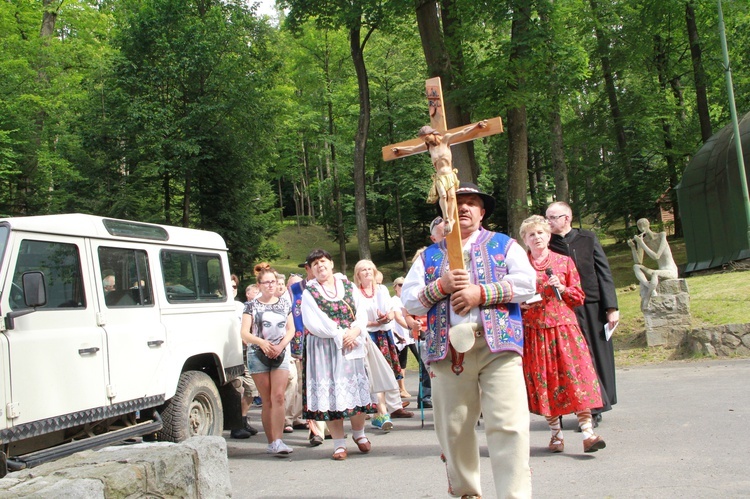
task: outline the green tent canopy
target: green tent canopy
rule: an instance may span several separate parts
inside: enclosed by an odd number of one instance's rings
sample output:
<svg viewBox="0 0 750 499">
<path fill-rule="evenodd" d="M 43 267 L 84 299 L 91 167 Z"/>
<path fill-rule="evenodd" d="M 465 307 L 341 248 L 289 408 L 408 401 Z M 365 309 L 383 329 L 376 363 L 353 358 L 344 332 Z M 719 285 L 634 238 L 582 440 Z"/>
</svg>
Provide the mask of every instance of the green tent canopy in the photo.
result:
<svg viewBox="0 0 750 499">
<path fill-rule="evenodd" d="M 741 188 L 733 127 L 729 124 L 709 139 L 699 150 L 688 164 L 683 174 L 680 184 L 676 187 L 685 240 L 688 262 L 684 273 L 717 267 L 732 261 L 750 258 L 750 241 L 748 237 L 748 228 L 750 221 L 746 219 Z M 739 128 L 747 177 L 750 161 L 750 112 L 741 117 Z"/>
</svg>

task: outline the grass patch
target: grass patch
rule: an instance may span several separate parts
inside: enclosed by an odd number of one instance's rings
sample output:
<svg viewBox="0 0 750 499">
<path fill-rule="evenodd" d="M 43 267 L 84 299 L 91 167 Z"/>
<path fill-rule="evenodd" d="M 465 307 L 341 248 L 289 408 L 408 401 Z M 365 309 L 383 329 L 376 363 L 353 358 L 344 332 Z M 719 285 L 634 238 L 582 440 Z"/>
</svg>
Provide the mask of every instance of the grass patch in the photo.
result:
<svg viewBox="0 0 750 499">
<path fill-rule="evenodd" d="M 332 240 L 323 227 L 316 225 L 304 225 L 299 227 L 294 223 L 286 221 L 282 230 L 276 237 L 276 243 L 281 247 L 282 257 L 269 263 L 278 271 L 288 276 L 291 272 L 304 274 L 304 269 L 299 269 L 298 264 L 304 262 L 310 251 L 317 248 L 322 248 L 330 253 L 334 261 L 336 271 L 340 271 L 340 252 L 338 243 Z M 391 246 L 389 253 L 385 251 L 384 241 L 372 239 L 370 243 L 370 249 L 373 260 L 384 275 L 385 283 L 389 285 L 397 277 L 401 275 L 405 276 L 407 269 L 403 270 L 401 260 L 395 260 L 391 253 L 398 254 Z M 346 275 L 351 279 L 353 275 L 353 269 L 359 258 L 358 244 L 355 237 L 346 244 L 346 260 L 347 266 Z"/>
</svg>

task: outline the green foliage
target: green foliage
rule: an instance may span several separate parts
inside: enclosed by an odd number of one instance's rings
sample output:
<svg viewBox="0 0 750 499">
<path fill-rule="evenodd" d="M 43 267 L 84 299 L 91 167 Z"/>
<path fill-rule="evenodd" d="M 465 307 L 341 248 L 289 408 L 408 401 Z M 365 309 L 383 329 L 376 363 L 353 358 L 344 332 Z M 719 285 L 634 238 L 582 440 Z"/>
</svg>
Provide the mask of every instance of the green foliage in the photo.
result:
<svg viewBox="0 0 750 499">
<path fill-rule="evenodd" d="M 207 228 L 220 232 L 228 243 L 235 271 L 242 273 L 260 258 L 269 259 L 280 250 L 270 243 L 282 218 L 296 215 L 323 225 L 330 238 L 350 241 L 355 230 L 354 142 L 360 116 L 359 90 L 351 62 L 350 30 L 361 29 L 370 86 L 371 121 L 365 161 L 366 211 L 378 257 L 399 259 L 399 216 L 408 257 L 427 240 L 426 228 L 436 209 L 424 202 L 433 168 L 425 154 L 384 164 L 380 148 L 411 137 L 428 120 L 423 92 L 427 70 L 412 1 L 286 0 L 280 5 L 292 8 L 279 27 L 257 18 L 242 0 L 83 0 L 48 5 L 57 15 L 52 36 L 40 37 L 43 2 L 2 2 L 0 10 L 0 213 L 11 216 L 74 211 Z M 629 235 L 636 218 L 655 216 L 655 201 L 677 182 L 688 160 L 701 144 L 694 75 L 686 31 L 685 1 L 630 0 L 598 3 L 596 14 L 587 0 L 532 2 L 527 34 L 513 42 L 529 47 L 524 58 L 510 60 L 511 19 L 517 1 L 473 2 L 463 0 L 447 3 L 460 24 L 459 36 L 446 36 L 450 54 L 462 53 L 455 88 L 449 96 L 469 112 L 471 120 L 505 115 L 510 107 L 524 104 L 528 114 L 530 188 L 526 199 L 507 199 L 508 138 L 500 134 L 475 143 L 481 187 L 491 190 L 499 202 L 489 227 L 506 228 L 508 206 L 528 203 L 532 212 L 541 212 L 556 192 L 551 152 L 550 111 L 559 108 L 574 211 L 620 241 Z M 714 3 L 692 1 L 707 79 L 709 107 L 714 131 L 727 123 L 729 117 Z M 750 110 L 750 8 L 746 2 L 723 2 L 738 111 Z M 612 112 L 613 96 L 617 101 L 626 144 L 620 151 Z M 603 80 L 603 55 L 609 60 L 615 93 L 609 95 Z M 342 223 L 336 208 L 334 173 L 340 190 Z M 596 27 L 608 43 L 598 46 Z"/>
</svg>

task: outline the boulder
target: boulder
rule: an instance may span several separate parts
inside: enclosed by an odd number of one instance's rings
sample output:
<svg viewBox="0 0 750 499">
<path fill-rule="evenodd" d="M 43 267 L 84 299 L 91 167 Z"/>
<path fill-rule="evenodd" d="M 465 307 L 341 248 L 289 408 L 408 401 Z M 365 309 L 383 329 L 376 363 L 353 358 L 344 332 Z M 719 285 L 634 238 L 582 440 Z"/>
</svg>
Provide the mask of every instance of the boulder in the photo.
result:
<svg viewBox="0 0 750 499">
<path fill-rule="evenodd" d="M 160 442 L 106 447 L 97 451 L 85 451 L 29 469 L 13 473 L 0 480 L 0 498 L 11 497 L 75 497 L 98 498 L 155 497 L 170 498 L 212 498 L 231 497 L 231 489 L 226 444 L 222 437 L 194 437 L 180 444 Z"/>
</svg>

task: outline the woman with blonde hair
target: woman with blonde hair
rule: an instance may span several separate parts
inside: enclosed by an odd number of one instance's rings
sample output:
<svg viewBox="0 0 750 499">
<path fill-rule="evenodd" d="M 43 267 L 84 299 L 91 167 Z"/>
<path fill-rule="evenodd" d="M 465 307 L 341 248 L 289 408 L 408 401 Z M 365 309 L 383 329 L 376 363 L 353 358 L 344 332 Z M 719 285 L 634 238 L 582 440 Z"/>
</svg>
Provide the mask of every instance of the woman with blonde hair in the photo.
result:
<svg viewBox="0 0 750 499">
<path fill-rule="evenodd" d="M 285 295 L 280 298 L 277 294 L 277 285 L 276 272 L 266 262 L 255 266 L 256 280 L 260 287 L 260 294 L 253 300 L 246 304 L 243 314 L 241 332 L 242 338 L 248 346 L 247 362 L 248 368 L 263 401 L 261 419 L 268 442 L 266 453 L 282 456 L 289 454 L 294 450 L 281 440 L 284 424 L 285 400 L 285 390 L 288 383 L 290 364 L 286 349 L 294 334 L 293 320 L 291 314 L 291 303 Z"/>
<path fill-rule="evenodd" d="M 585 296 L 580 284 L 580 278 L 574 263 L 569 257 L 552 252 L 548 248 L 551 235 L 550 227 L 545 218 L 535 215 L 524 220 L 519 229 L 520 235 L 528 249 L 528 257 L 537 275 L 537 295 L 523 306 L 524 351 L 523 366 L 530 412 L 544 416 L 550 428 L 551 438 L 548 449 L 555 454 L 564 450 L 564 440 L 560 423 L 560 415 L 575 413 L 583 436 L 583 449 L 585 453 L 595 452 L 606 447 L 604 440 L 593 432 L 591 409 L 602 407 L 601 388 L 589 352 L 588 345 L 580 330 L 573 308 L 583 304 Z"/>
<path fill-rule="evenodd" d="M 400 364 L 397 350 L 392 332 L 392 322 L 395 316 L 389 291 L 384 285 L 377 284 L 376 280 L 378 271 L 374 263 L 369 260 L 360 260 L 354 267 L 354 282 L 357 286 L 362 296 L 362 307 L 367 313 L 367 330 L 372 341 L 382 354 L 393 373 L 394 377 L 397 382 L 403 378 L 403 374 Z M 388 431 L 394 427 L 391 418 L 406 418 L 413 417 L 413 413 L 403 409 L 406 404 L 401 403 L 400 397 L 389 404 L 387 399 L 388 394 L 384 392 L 378 392 L 378 404 L 380 414 L 372 420 L 372 426 Z M 388 407 L 392 410 L 389 414 Z"/>
</svg>

